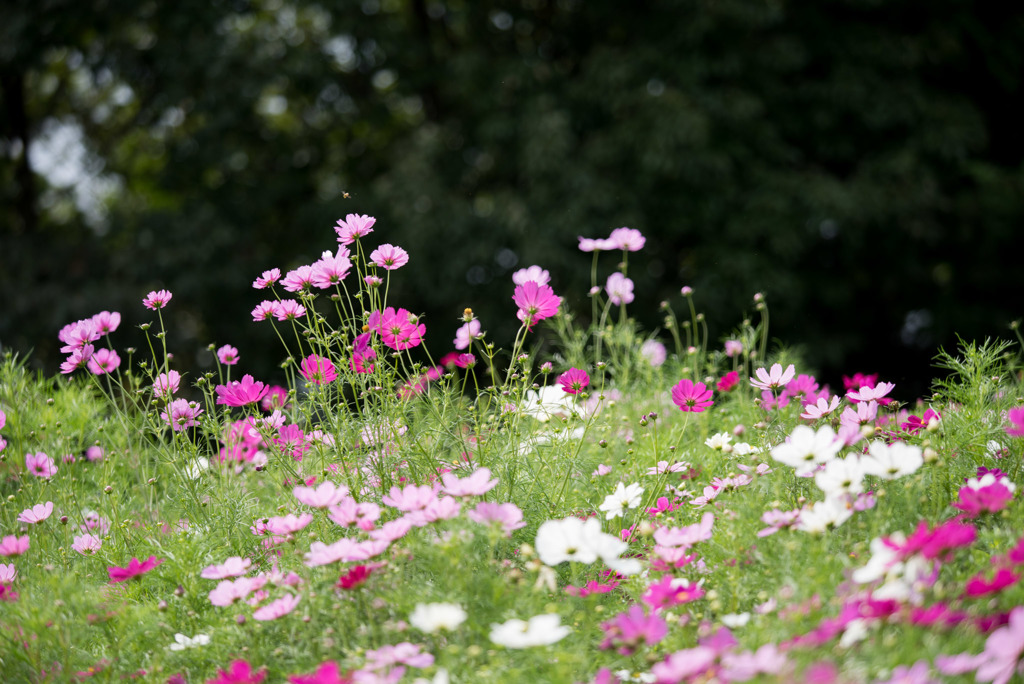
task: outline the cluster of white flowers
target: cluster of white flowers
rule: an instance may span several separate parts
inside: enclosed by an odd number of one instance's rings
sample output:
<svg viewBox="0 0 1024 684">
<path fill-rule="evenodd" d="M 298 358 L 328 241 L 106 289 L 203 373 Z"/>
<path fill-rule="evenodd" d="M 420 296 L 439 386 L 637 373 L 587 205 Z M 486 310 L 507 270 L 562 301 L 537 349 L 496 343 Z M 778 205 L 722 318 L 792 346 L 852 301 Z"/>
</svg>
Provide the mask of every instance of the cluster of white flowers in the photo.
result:
<svg viewBox="0 0 1024 684">
<path fill-rule="evenodd" d="M 545 521 L 538 529 L 535 545 L 539 558 L 544 564 L 552 567 L 567 561 L 573 561 L 590 564 L 600 558 L 608 567 L 622 575 L 631 575 L 639 573 L 642 567 L 638 560 L 630 558 L 623 559 L 619 556 L 628 549 L 628 544 L 614 536 L 601 531 L 600 521 L 595 518 L 590 518 L 584 521 L 574 517 L 568 517 L 563 519 Z"/>
</svg>

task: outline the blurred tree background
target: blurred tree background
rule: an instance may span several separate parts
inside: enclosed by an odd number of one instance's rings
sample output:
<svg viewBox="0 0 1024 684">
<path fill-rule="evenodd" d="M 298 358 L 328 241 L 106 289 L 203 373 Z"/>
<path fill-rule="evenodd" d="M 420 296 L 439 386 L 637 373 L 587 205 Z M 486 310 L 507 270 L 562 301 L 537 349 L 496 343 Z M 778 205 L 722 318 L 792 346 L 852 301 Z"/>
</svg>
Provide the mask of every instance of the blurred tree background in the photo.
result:
<svg viewBox="0 0 1024 684">
<path fill-rule="evenodd" d="M 130 327 L 151 318 L 139 303 L 147 291 L 164 287 L 175 292 L 167 317 L 180 369 L 198 372 L 213 363 L 207 343 L 238 345 L 244 370 L 270 380 L 283 353 L 268 326 L 251 322 L 250 310 L 263 298 L 250 284 L 264 269 L 310 263 L 336 245 L 333 224 L 349 212 L 378 217 L 371 243 L 398 243 L 412 255 L 393 283 L 391 301 L 426 315 L 427 340 L 436 357 L 449 350 L 463 307 L 472 306 L 495 342 L 508 347 L 516 326 L 510 272 L 537 262 L 552 272 L 554 288 L 580 316 L 587 316 L 590 256 L 577 251 L 577 236 L 602 237 L 623 224 L 643 231 L 648 246 L 630 260 L 638 298 L 630 311 L 652 330 L 661 323 L 660 300 L 683 307 L 678 288 L 689 284 L 715 338 L 724 338 L 752 307 L 754 292 L 767 294 L 774 337 L 801 350 L 822 379 L 838 386 L 840 373 L 880 372 L 905 400 L 926 392 L 934 351 L 963 337 L 1008 336 L 1007 323 L 1021 314 L 1020 230 L 1024 216 L 1024 97 L 1024 10 L 1013 4 L 959 0 L 636 0 L 630 3 L 590 0 L 319 0 L 6 0 L 0 17 L 0 345 L 25 352 L 50 374 L 61 360 L 56 333 L 65 323 L 109 309 L 126 316 L 115 344 L 139 344 Z M 604 257 L 600 279 L 612 272 L 615 256 Z"/>
</svg>

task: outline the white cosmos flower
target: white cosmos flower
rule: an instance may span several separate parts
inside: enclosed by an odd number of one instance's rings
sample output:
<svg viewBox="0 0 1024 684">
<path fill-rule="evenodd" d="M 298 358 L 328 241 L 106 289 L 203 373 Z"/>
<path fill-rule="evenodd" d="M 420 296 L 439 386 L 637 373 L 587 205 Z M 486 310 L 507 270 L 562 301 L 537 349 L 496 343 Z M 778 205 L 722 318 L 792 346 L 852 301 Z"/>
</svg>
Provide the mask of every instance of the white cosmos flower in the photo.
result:
<svg viewBox="0 0 1024 684">
<path fill-rule="evenodd" d="M 862 464 L 866 473 L 890 480 L 914 473 L 918 469 L 923 465 L 923 453 L 920 447 L 898 442 L 887 444 L 876 439 L 868 447 L 868 455 L 862 459 Z"/>
<path fill-rule="evenodd" d="M 198 634 L 194 637 L 190 638 L 185 635 L 180 633 L 175 633 L 175 643 L 171 644 L 168 648 L 173 651 L 180 651 L 186 649 L 208 644 L 210 640 L 209 636 L 202 634 Z"/>
<path fill-rule="evenodd" d="M 857 494 L 863 492 L 863 483 L 865 475 L 865 471 L 860 458 L 856 455 L 851 454 L 845 458 L 836 458 L 825 464 L 824 469 L 815 473 L 815 481 L 818 487 L 825 493 L 827 497 L 831 497 L 842 494 Z"/>
<path fill-rule="evenodd" d="M 426 604 L 418 603 L 409 618 L 409 623 L 421 631 L 428 633 L 433 633 L 442 629 L 453 630 L 466 620 L 467 614 L 459 604 L 443 603 Z"/>
<path fill-rule="evenodd" d="M 561 520 L 549 520 L 544 522 L 538 530 L 535 542 L 535 547 L 541 561 L 548 566 L 554 566 L 567 561 L 573 561 L 589 564 L 600 558 L 610 568 L 623 575 L 637 574 L 641 568 L 639 560 L 619 558 L 629 545 L 615 536 L 601 531 L 601 522 L 596 518 L 590 518 L 584 521 L 574 517 L 568 517 Z"/>
<path fill-rule="evenodd" d="M 527 391 L 525 401 L 521 408 L 521 412 L 525 415 L 531 416 L 542 422 L 547 422 L 553 417 L 567 417 L 573 412 L 572 405 L 572 395 L 566 394 L 559 386 L 552 385 L 541 387 L 538 391 L 531 390 Z"/>
<path fill-rule="evenodd" d="M 626 508 L 633 509 L 640 505 L 644 488 L 637 483 L 631 484 L 627 487 L 620 481 L 615 491 L 606 497 L 603 503 L 599 506 L 599 510 L 606 512 L 606 519 L 610 520 L 616 517 L 621 517 Z"/>
<path fill-rule="evenodd" d="M 518 619 L 511 619 L 501 624 L 492 624 L 490 638 L 493 643 L 510 648 L 518 649 L 552 644 L 559 641 L 569 634 L 571 630 L 567 627 L 560 624 L 560 616 L 556 614 L 546 614 L 533 617 L 525 622 Z"/>
<path fill-rule="evenodd" d="M 209 459 L 194 459 L 190 464 L 186 466 L 185 473 L 186 477 L 192 480 L 200 479 L 202 473 L 210 468 L 210 464 Z"/>
<path fill-rule="evenodd" d="M 720 432 L 706 439 L 705 444 L 709 448 L 717 450 L 721 450 L 731 442 L 732 436 L 724 432 Z"/>
<path fill-rule="evenodd" d="M 843 446 L 843 442 L 838 440 L 835 433 L 831 427 L 827 425 L 823 426 L 816 431 L 807 426 L 800 425 L 793 430 L 786 442 L 778 445 L 771 450 L 771 454 L 774 459 L 784 464 L 795 468 L 797 475 L 807 475 L 814 471 L 818 465 L 832 460 Z"/>
<path fill-rule="evenodd" d="M 853 509 L 844 496 L 827 498 L 801 510 L 800 515 L 795 527 L 800 530 L 813 533 L 821 533 L 840 525 L 852 516 Z"/>
</svg>

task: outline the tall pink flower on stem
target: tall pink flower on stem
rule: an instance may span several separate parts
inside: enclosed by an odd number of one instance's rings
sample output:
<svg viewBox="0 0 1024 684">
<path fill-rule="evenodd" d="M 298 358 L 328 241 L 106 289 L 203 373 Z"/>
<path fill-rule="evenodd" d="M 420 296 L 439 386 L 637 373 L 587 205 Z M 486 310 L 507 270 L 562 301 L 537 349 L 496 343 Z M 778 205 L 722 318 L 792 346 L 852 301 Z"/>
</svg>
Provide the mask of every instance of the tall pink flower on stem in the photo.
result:
<svg viewBox="0 0 1024 684">
<path fill-rule="evenodd" d="M 143 305 L 148 309 L 155 310 L 165 308 L 173 296 L 171 292 L 167 290 L 161 290 L 157 291 L 151 291 L 143 301 Z"/>
<path fill-rule="evenodd" d="M 98 334 L 103 335 L 107 335 L 116 331 L 119 326 L 121 319 L 121 314 L 117 312 L 102 311 L 91 318 Z"/>
<path fill-rule="evenodd" d="M 274 314 L 278 321 L 296 320 L 305 316 L 306 312 L 305 308 L 297 300 L 283 300 L 278 302 Z"/>
<path fill-rule="evenodd" d="M 576 368 L 571 368 L 559 376 L 558 380 L 564 392 L 570 394 L 578 394 L 589 385 L 590 379 L 588 374 L 584 370 Z"/>
<path fill-rule="evenodd" d="M 253 619 L 260 621 L 266 621 L 273 620 L 288 614 L 293 611 L 298 604 L 301 597 L 297 595 L 286 594 L 286 595 L 256 610 L 253 614 Z"/>
<path fill-rule="evenodd" d="M 781 364 L 776 363 L 771 366 L 770 372 L 764 368 L 760 368 L 755 371 L 757 378 L 751 377 L 750 380 L 751 385 L 765 391 L 773 391 L 785 387 L 793 378 L 795 374 L 795 367 L 792 363 L 783 371 Z"/>
<path fill-rule="evenodd" d="M 607 241 L 613 248 L 628 251 L 638 251 L 644 247 L 646 240 L 640 231 L 626 227 L 623 227 L 612 230 Z"/>
<path fill-rule="evenodd" d="M 153 393 L 155 397 L 160 398 L 169 397 L 179 390 L 181 376 L 177 371 L 171 370 L 166 373 L 161 373 L 156 379 L 153 386 Z"/>
<path fill-rule="evenodd" d="M 338 235 L 338 242 L 346 245 L 350 244 L 359 238 L 364 237 L 372 233 L 376 218 L 367 215 L 348 214 L 344 220 L 338 220 L 335 230 Z"/>
<path fill-rule="evenodd" d="M 225 345 L 217 349 L 216 353 L 219 361 L 225 365 L 236 365 L 239 360 L 239 356 L 238 349 L 230 345 Z"/>
<path fill-rule="evenodd" d="M 299 371 L 300 375 L 309 382 L 318 385 L 329 383 L 335 380 L 338 376 L 335 365 L 328 359 L 318 355 L 314 354 L 309 356 L 301 362 Z"/>
<path fill-rule="evenodd" d="M 312 282 L 317 288 L 324 289 L 338 285 L 347 275 L 351 268 L 351 262 L 348 248 L 340 247 L 337 254 L 327 251 L 323 252 L 321 259 L 312 265 Z"/>
<path fill-rule="evenodd" d="M 605 289 L 611 303 L 615 305 L 619 305 L 628 304 L 634 301 L 634 295 L 633 293 L 634 285 L 633 281 L 619 272 L 614 272 L 607 278 Z"/>
<path fill-rule="evenodd" d="M 281 279 L 282 274 L 279 268 L 275 268 L 264 271 L 260 277 L 253 282 L 253 288 L 258 289 L 264 289 L 273 286 L 277 281 Z"/>
<path fill-rule="evenodd" d="M 37 477 L 44 478 L 49 478 L 56 474 L 58 469 L 53 459 L 43 452 L 27 453 L 25 459 L 25 465 L 28 472 Z"/>
<path fill-rule="evenodd" d="M 190 402 L 185 399 L 178 399 L 171 402 L 165 411 L 161 412 L 161 419 L 172 427 L 175 432 L 181 431 L 189 427 L 198 425 L 197 417 L 204 412 L 197 402 Z"/>
<path fill-rule="evenodd" d="M 400 351 L 415 347 L 422 343 L 425 332 L 425 325 L 418 322 L 418 318 L 405 309 L 400 307 L 397 311 L 392 307 L 388 307 L 382 312 L 373 312 L 368 322 L 369 327 L 380 335 L 385 345 L 392 349 Z"/>
<path fill-rule="evenodd" d="M 671 394 L 673 401 L 682 412 L 702 412 L 713 404 L 711 390 L 706 388 L 703 382 L 694 383 L 688 379 L 683 379 L 672 389 Z"/>
<path fill-rule="evenodd" d="M 53 511 L 54 506 L 52 502 L 37 504 L 29 509 L 25 509 L 18 517 L 18 521 L 28 524 L 37 524 L 42 522 L 49 518 Z"/>
<path fill-rule="evenodd" d="M 144 561 L 140 561 L 136 558 L 132 558 L 126 567 L 122 567 L 112 566 L 108 567 L 109 583 L 113 584 L 123 582 L 146 573 L 164 562 L 162 559 L 158 559 L 154 556 L 151 556 Z"/>
<path fill-rule="evenodd" d="M 539 321 L 555 316 L 561 303 L 561 297 L 556 296 L 551 288 L 546 285 L 540 285 L 533 281 L 528 281 L 515 288 L 513 299 L 519 309 L 516 316 L 530 329 Z"/>
<path fill-rule="evenodd" d="M 261 382 L 255 381 L 252 375 L 246 374 L 241 381 L 235 381 L 227 385 L 219 385 L 214 388 L 218 396 L 216 404 L 236 407 L 256 403 L 265 397 L 270 389 Z"/>
<path fill-rule="evenodd" d="M 88 369 L 95 375 L 102 375 L 110 373 L 117 369 L 120 365 L 121 361 L 116 351 L 104 348 L 97 351 L 91 356 L 87 362 Z"/>
<path fill-rule="evenodd" d="M 403 248 L 388 244 L 383 244 L 371 253 L 370 258 L 377 266 L 386 270 L 395 270 L 403 266 L 408 263 L 409 259 L 408 253 Z"/>
<path fill-rule="evenodd" d="M 481 323 L 477 318 L 464 323 L 457 331 L 453 344 L 457 350 L 464 350 L 471 346 L 473 340 L 482 338 Z"/>
</svg>

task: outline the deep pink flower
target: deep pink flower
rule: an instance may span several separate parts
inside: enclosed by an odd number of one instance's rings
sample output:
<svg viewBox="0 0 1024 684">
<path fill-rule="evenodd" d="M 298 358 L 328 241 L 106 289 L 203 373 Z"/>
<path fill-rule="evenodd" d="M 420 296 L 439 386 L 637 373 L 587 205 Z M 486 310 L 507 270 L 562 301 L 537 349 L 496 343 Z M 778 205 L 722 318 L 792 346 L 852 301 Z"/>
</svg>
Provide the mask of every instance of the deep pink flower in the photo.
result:
<svg viewBox="0 0 1024 684">
<path fill-rule="evenodd" d="M 37 504 L 29 509 L 25 509 L 18 517 L 18 521 L 28 524 L 36 524 L 44 521 L 49 518 L 53 511 L 53 502 L 47 502 L 45 503 Z"/>
<path fill-rule="evenodd" d="M 639 230 L 633 229 L 627 227 L 623 227 L 612 230 L 606 243 L 613 249 L 619 249 L 627 251 L 638 251 L 644 247 L 646 240 Z"/>
<path fill-rule="evenodd" d="M 278 301 L 264 300 L 252 310 L 251 314 L 254 322 L 263 321 L 276 317 L 278 309 Z"/>
<path fill-rule="evenodd" d="M 217 349 L 216 353 L 219 361 L 225 365 L 236 365 L 239 360 L 238 349 L 230 345 L 225 345 Z"/>
<path fill-rule="evenodd" d="M 86 366 L 94 351 L 94 345 L 88 344 L 81 348 L 74 350 L 65 361 L 61 363 L 60 368 L 62 374 L 68 374 L 73 372 L 79 368 Z"/>
<path fill-rule="evenodd" d="M 172 395 L 179 390 L 181 376 L 177 371 L 171 370 L 166 373 L 161 373 L 156 379 L 153 386 L 153 391 L 154 397 L 160 398 Z"/>
<path fill-rule="evenodd" d="M 299 373 L 303 378 L 312 383 L 318 385 L 329 383 L 337 379 L 338 375 L 335 365 L 328 359 L 319 355 L 313 354 L 304 359 L 300 365 Z"/>
<path fill-rule="evenodd" d="M 376 219 L 368 215 L 348 214 L 344 220 L 338 220 L 335 230 L 338 235 L 338 242 L 346 245 L 350 244 L 359 238 L 364 237 L 372 232 Z"/>
<path fill-rule="evenodd" d="M 185 399 L 178 399 L 171 402 L 165 411 L 161 412 L 161 419 L 169 425 L 177 432 L 193 426 L 198 425 L 197 417 L 204 412 L 197 402 L 190 402 Z"/>
<path fill-rule="evenodd" d="M 729 392 L 737 386 L 739 382 L 739 376 L 738 371 L 730 371 L 717 381 L 716 386 L 720 392 Z"/>
<path fill-rule="evenodd" d="M 4 536 L 0 543 L 0 556 L 11 556 L 20 555 L 29 549 L 30 542 L 29 537 L 26 535 L 20 537 L 13 535 Z"/>
<path fill-rule="evenodd" d="M 92 317 L 92 321 L 98 334 L 105 335 L 112 333 L 118 329 L 121 319 L 121 314 L 117 312 L 102 311 Z"/>
<path fill-rule="evenodd" d="M 1007 413 L 1007 418 L 1011 425 L 1005 428 L 1005 432 L 1011 436 L 1024 437 L 1024 406 L 1010 409 Z"/>
<path fill-rule="evenodd" d="M 396 310 L 392 307 L 388 307 L 382 312 L 373 312 L 370 317 L 368 323 L 369 328 L 381 335 L 381 338 L 385 345 L 394 350 L 400 351 L 415 347 L 422 343 L 425 332 L 425 325 L 419 323 L 418 318 L 402 307 Z"/>
<path fill-rule="evenodd" d="M 690 379 L 684 379 L 672 388 L 671 395 L 673 401 L 682 412 L 702 412 L 713 403 L 712 398 L 712 391 L 706 388 L 705 384 L 701 382 L 694 384 Z"/>
<path fill-rule="evenodd" d="M 290 292 L 302 292 L 310 289 L 313 284 L 313 278 L 314 274 L 312 265 L 302 265 L 288 272 L 281 281 L 283 288 Z"/>
<path fill-rule="evenodd" d="M 162 290 L 158 291 L 151 291 L 143 301 L 143 305 L 147 308 L 153 310 L 164 308 L 173 297 L 172 293 L 166 290 Z"/>
<path fill-rule="evenodd" d="M 371 253 L 370 258 L 377 266 L 386 270 L 395 270 L 403 266 L 408 263 L 409 259 L 408 253 L 400 247 L 394 246 L 390 244 L 383 244 Z"/>
<path fill-rule="evenodd" d="M 1020 575 L 1007 568 L 999 568 L 991 580 L 986 577 L 984 573 L 979 573 L 970 578 L 965 585 L 964 597 L 969 598 L 975 598 L 999 592 L 1006 587 L 1014 584 L 1020 579 Z"/>
<path fill-rule="evenodd" d="M 941 414 L 930 408 L 925 411 L 922 417 L 912 415 L 908 417 L 906 422 L 900 424 L 900 428 L 904 431 L 913 434 L 918 432 L 923 429 L 927 428 L 932 419 L 941 420 Z"/>
<path fill-rule="evenodd" d="M 339 284 L 347 275 L 351 268 L 350 251 L 346 248 L 341 246 L 336 254 L 329 251 L 323 253 L 321 259 L 313 264 L 312 284 L 319 288 L 325 289 Z"/>
<path fill-rule="evenodd" d="M 590 380 L 589 376 L 584 370 L 576 368 L 571 368 L 559 376 L 558 380 L 564 392 L 570 394 L 578 394 L 589 385 Z"/>
<path fill-rule="evenodd" d="M 329 661 L 324 663 L 313 673 L 309 675 L 292 675 L 288 677 L 288 681 L 292 684 L 351 684 L 352 680 L 346 677 L 341 676 L 337 663 Z"/>
<path fill-rule="evenodd" d="M 126 567 L 111 566 L 107 568 L 111 584 L 123 582 L 147 572 L 164 562 L 162 559 L 158 559 L 154 556 L 150 556 L 147 560 L 141 562 L 136 558 L 132 558 Z"/>
<path fill-rule="evenodd" d="M 260 684 L 267 676 L 265 671 L 261 670 L 254 672 L 248 662 L 244 660 L 235 660 L 230 665 L 228 670 L 219 669 L 217 678 L 207 680 L 206 684 Z"/>
<path fill-rule="evenodd" d="M 927 521 L 921 520 L 914 532 L 901 542 L 889 537 L 883 539 L 885 545 L 897 551 L 899 555 L 900 560 L 904 560 L 918 553 L 930 560 L 941 558 L 954 549 L 971 545 L 976 537 L 976 530 L 972 525 L 962 523 L 954 519 L 941 524 L 933 529 L 929 529 Z"/>
<path fill-rule="evenodd" d="M 104 348 L 95 352 L 89 359 L 87 363 L 88 369 L 95 375 L 103 375 L 111 372 L 117 369 L 120 365 L 121 361 L 116 351 Z"/>
<path fill-rule="evenodd" d="M 959 501 L 952 504 L 955 508 L 965 512 L 969 517 L 976 517 L 983 513 L 991 513 L 1001 511 L 1012 501 L 1014 494 L 1012 489 L 1005 484 L 1010 480 L 1002 478 L 997 479 L 991 473 L 982 477 L 978 486 L 969 485 L 961 488 L 958 494 Z"/>
<path fill-rule="evenodd" d="M 281 277 L 281 272 L 279 268 L 273 268 L 262 273 L 261 277 L 257 278 L 253 283 L 253 288 L 258 289 L 264 289 L 273 286 Z"/>
<path fill-rule="evenodd" d="M 692 584 L 683 579 L 674 578 L 666 574 L 660 581 L 649 585 L 642 597 L 642 601 L 656 611 L 697 600 L 704 596 L 704 590 L 696 584 Z"/>
<path fill-rule="evenodd" d="M 51 477 L 57 473 L 57 467 L 53 459 L 43 452 L 27 453 L 25 459 L 25 465 L 27 470 L 36 477 L 47 478 Z"/>
<path fill-rule="evenodd" d="M 214 388 L 218 397 L 216 404 L 236 407 L 256 403 L 265 397 L 269 389 L 264 383 L 254 380 L 253 375 L 245 374 L 241 381 L 234 381 L 227 385 L 219 385 Z"/>
<path fill-rule="evenodd" d="M 800 374 L 786 385 L 784 392 L 788 397 L 799 400 L 802 404 L 813 403 L 819 388 L 818 384 L 814 377 L 804 374 Z"/>
<path fill-rule="evenodd" d="M 0 411 L 0 429 L 4 428 L 6 424 L 6 415 L 1 409 Z"/>
<path fill-rule="evenodd" d="M 625 656 L 632 655 L 641 647 L 654 645 L 661 641 L 667 633 L 667 626 L 664 620 L 655 614 L 648 616 L 641 606 L 634 604 L 627 612 L 621 613 L 611 620 L 600 624 L 606 634 L 599 647 L 603 651 L 614 647 L 618 653 Z"/>
<path fill-rule="evenodd" d="M 278 302 L 274 314 L 278 321 L 293 320 L 304 317 L 306 313 L 305 309 L 297 300 L 283 300 Z"/>
<path fill-rule="evenodd" d="M 353 354 L 350 366 L 356 373 L 372 373 L 374 370 L 373 360 L 377 355 L 376 351 L 369 345 L 373 333 L 366 332 L 356 337 L 353 346 Z"/>
<path fill-rule="evenodd" d="M 633 293 L 634 287 L 633 281 L 619 272 L 614 272 L 608 278 L 606 282 L 605 290 L 609 297 L 610 302 L 615 305 L 620 305 L 632 303 L 635 298 Z"/>
<path fill-rule="evenodd" d="M 517 316 L 527 327 L 532 329 L 533 325 L 540 321 L 555 315 L 562 301 L 560 297 L 556 296 L 551 288 L 546 285 L 540 285 L 532 280 L 516 287 L 512 298 L 519 308 Z"/>
</svg>

